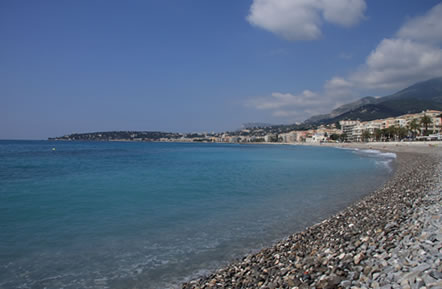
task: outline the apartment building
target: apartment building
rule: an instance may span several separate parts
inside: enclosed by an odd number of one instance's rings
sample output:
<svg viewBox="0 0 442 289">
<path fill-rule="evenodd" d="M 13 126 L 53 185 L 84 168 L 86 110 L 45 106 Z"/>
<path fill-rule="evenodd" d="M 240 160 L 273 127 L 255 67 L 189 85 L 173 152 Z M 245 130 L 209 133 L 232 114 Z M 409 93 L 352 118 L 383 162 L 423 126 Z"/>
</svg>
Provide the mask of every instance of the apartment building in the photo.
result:
<svg viewBox="0 0 442 289">
<path fill-rule="evenodd" d="M 365 130 L 372 134 L 374 133 L 376 129 L 386 129 L 390 127 L 409 127 L 409 124 L 414 120 L 416 120 L 418 124 L 425 115 L 431 118 L 431 122 L 428 126 L 428 130 L 435 134 L 440 134 L 442 128 L 441 126 L 442 124 L 441 111 L 433 110 L 428 110 L 420 113 L 401 115 L 401 116 L 364 122 L 355 121 L 351 120 L 341 121 L 340 124 L 342 128 L 343 133 L 347 134 L 347 140 L 357 142 L 362 141 L 362 136 Z M 421 134 L 425 129 L 423 125 L 419 129 Z"/>
</svg>

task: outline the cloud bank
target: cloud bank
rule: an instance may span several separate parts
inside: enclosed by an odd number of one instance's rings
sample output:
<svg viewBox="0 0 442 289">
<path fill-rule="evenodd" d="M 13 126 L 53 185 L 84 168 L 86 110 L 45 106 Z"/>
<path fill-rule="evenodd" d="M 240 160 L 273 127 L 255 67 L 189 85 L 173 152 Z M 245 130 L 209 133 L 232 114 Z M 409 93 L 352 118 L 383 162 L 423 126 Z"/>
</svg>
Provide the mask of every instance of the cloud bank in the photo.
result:
<svg viewBox="0 0 442 289">
<path fill-rule="evenodd" d="M 424 15 L 418 16 L 410 20 L 403 25 L 393 37 L 383 39 L 371 53 L 367 57 L 365 63 L 354 72 L 346 77 L 346 81 L 350 83 L 354 90 L 391 90 L 400 89 L 417 82 L 442 75 L 442 50 L 440 46 L 442 42 L 442 3 L 435 6 Z M 334 89 L 333 85 L 328 88 Z"/>
<path fill-rule="evenodd" d="M 442 76 L 442 51 L 441 47 L 442 41 L 442 3 L 435 6 L 425 14 L 411 19 L 402 25 L 392 37 L 383 39 L 371 52 L 366 58 L 364 63 L 347 76 L 336 76 L 325 82 L 323 92 L 311 92 L 314 96 L 314 103 L 311 97 L 303 93 L 295 95 L 290 102 L 283 102 L 274 97 L 278 92 L 273 93 L 271 97 L 256 99 L 255 108 L 272 110 L 274 116 L 285 116 L 296 117 L 296 120 L 304 120 L 299 117 L 306 115 L 308 111 L 328 112 L 333 108 L 346 102 L 354 100 L 359 95 L 372 91 L 385 91 L 386 93 L 401 89 L 414 83 L 435 77 Z M 278 103 L 277 107 L 272 107 L 272 103 Z M 266 106 L 260 106 L 263 102 Z"/>
<path fill-rule="evenodd" d="M 420 42 L 432 43 L 436 44 L 438 43 L 442 43 L 442 23 L 441 19 L 442 11 L 442 4 L 439 4 L 434 7 L 425 15 L 416 17 L 412 19 L 403 25 L 399 30 L 397 34 L 398 37 L 404 39 L 408 39 Z"/>
<path fill-rule="evenodd" d="M 286 39 L 291 41 L 300 40 L 313 40 L 321 37 L 321 25 L 324 21 L 345 27 L 350 27 L 360 22 L 364 17 L 364 12 L 366 8 L 366 4 L 364 0 L 254 0 L 251 6 L 249 15 L 247 17 L 248 22 L 253 25 L 269 31 Z"/>
<path fill-rule="evenodd" d="M 268 97 L 259 97 L 251 99 L 247 102 L 247 106 L 262 110 L 271 110 L 274 117 L 288 117 L 298 119 L 303 119 L 311 115 L 320 113 L 325 106 L 329 106 L 332 104 L 327 102 L 327 100 L 324 101 L 323 97 L 319 94 L 309 90 L 305 90 L 301 93 L 297 94 L 274 92 Z"/>
</svg>

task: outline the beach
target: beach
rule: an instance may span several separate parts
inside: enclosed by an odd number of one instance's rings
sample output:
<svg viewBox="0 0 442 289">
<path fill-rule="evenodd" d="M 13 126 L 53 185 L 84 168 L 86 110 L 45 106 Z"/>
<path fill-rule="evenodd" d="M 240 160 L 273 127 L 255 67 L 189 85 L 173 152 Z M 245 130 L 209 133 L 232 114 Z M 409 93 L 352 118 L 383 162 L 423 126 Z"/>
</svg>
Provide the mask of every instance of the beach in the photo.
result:
<svg viewBox="0 0 442 289">
<path fill-rule="evenodd" d="M 388 180 L 392 173 L 393 156 L 380 153 L 367 153 L 333 148 L 279 145 L 122 142 L 59 142 L 37 141 L 1 141 L 0 148 L 2 152 L 0 163 L 0 202 L 5 209 L 0 213 L 0 238 L 2 242 L 0 249 L 0 288 L 63 288 L 67 289 L 88 288 L 178 288 L 184 282 L 213 272 L 246 255 L 270 246 L 289 235 L 321 221 L 359 200 Z"/>
<path fill-rule="evenodd" d="M 350 149 L 370 149 L 396 153 L 397 157 L 394 165 L 395 173 L 383 186 L 354 204 L 319 223 L 287 237 L 270 247 L 246 256 L 239 260 L 206 276 L 183 284 L 182 288 L 342 288 L 442 288 L 442 257 L 441 182 L 441 172 L 442 146 L 431 143 L 372 143 L 368 144 L 342 144 L 324 145 Z"/>
<path fill-rule="evenodd" d="M 441 191 L 435 191 L 437 166 L 440 162 L 437 146 L 425 146 L 417 152 L 406 152 L 394 144 L 395 153 L 378 151 L 373 145 L 361 146 L 358 152 L 346 145 L 342 148 L 282 145 L 274 146 L 258 145 L 85 142 L 5 141 L 0 144 L 3 151 L 0 171 L 2 204 L 6 209 L 1 212 L 1 238 L 0 288 L 147 288 L 292 288 L 381 287 L 386 284 L 408 282 L 429 287 L 440 279 L 438 244 L 437 224 L 428 213 L 440 208 L 427 192 L 436 192 L 433 197 L 438 197 Z M 410 238 L 410 227 L 414 236 L 426 236 L 420 244 Z M 427 274 L 415 275 L 413 270 L 419 270 Z M 401 274 L 410 274 L 403 282 Z M 422 255 L 421 249 L 430 252 Z"/>
</svg>

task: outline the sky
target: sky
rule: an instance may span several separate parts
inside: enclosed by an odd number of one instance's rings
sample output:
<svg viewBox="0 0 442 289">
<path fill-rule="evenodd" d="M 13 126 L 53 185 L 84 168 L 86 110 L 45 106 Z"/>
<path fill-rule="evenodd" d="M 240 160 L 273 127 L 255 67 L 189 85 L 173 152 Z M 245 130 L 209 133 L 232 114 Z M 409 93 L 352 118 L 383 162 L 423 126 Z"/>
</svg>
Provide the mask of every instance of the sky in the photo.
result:
<svg viewBox="0 0 442 289">
<path fill-rule="evenodd" d="M 243 123 L 256 122 L 287 124 L 302 121 L 315 114 L 326 113 L 338 106 L 365 96 L 385 96 L 417 82 L 442 75 L 442 2 L 429 0 L 234 0 L 212 1 L 203 0 L 87 1 L 24 1 L 2 0 L 0 6 L 0 139 L 42 139 L 78 132 L 129 130 L 187 132 L 215 132 L 239 129 Z"/>
</svg>

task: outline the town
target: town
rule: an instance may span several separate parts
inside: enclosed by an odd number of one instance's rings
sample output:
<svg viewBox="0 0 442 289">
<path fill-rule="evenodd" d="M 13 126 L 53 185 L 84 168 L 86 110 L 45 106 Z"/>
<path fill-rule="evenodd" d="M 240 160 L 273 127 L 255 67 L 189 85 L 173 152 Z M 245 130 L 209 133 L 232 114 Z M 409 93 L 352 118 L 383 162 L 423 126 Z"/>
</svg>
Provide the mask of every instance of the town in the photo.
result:
<svg viewBox="0 0 442 289">
<path fill-rule="evenodd" d="M 342 120 L 335 123 L 321 125 L 307 129 L 302 125 L 293 126 L 301 128 L 289 130 L 290 126 L 249 127 L 232 132 L 213 133 L 190 133 L 184 134 L 178 133 L 125 131 L 72 134 L 50 139 L 50 140 L 87 141 L 145 141 L 168 142 L 195 142 L 228 143 L 308 143 L 344 142 L 403 141 L 442 140 L 441 132 L 442 126 L 442 111 L 434 110 L 427 110 L 419 113 L 408 114 L 382 119 L 368 121 L 350 120 Z"/>
<path fill-rule="evenodd" d="M 322 125 L 316 128 L 307 130 L 294 130 L 286 133 L 258 135 L 266 130 L 264 129 L 244 129 L 240 131 L 240 135 L 230 135 L 226 133 L 219 136 L 214 136 L 207 138 L 213 142 L 231 142 L 236 143 L 259 142 L 302 143 L 344 142 L 361 142 L 384 141 L 417 140 L 442 140 L 441 135 L 442 111 L 432 110 L 428 110 L 420 113 L 401 115 L 401 116 L 362 122 L 358 120 L 342 120 L 336 123 L 328 125 Z M 194 139 L 186 139 L 190 141 Z"/>
</svg>

